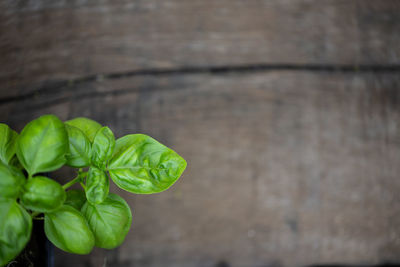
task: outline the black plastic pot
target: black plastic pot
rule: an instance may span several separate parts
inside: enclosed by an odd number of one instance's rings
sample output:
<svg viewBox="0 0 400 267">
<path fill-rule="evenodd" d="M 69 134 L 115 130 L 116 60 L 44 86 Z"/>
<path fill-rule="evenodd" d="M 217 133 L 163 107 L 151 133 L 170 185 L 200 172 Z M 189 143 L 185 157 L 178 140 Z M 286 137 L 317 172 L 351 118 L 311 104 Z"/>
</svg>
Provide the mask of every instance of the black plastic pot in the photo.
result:
<svg viewBox="0 0 400 267">
<path fill-rule="evenodd" d="M 44 231 L 44 220 L 33 220 L 33 227 L 30 241 L 29 241 L 24 250 L 20 253 L 18 257 L 12 261 L 6 266 L 10 267 L 54 267 L 54 248 L 50 241 L 46 237 Z"/>
</svg>

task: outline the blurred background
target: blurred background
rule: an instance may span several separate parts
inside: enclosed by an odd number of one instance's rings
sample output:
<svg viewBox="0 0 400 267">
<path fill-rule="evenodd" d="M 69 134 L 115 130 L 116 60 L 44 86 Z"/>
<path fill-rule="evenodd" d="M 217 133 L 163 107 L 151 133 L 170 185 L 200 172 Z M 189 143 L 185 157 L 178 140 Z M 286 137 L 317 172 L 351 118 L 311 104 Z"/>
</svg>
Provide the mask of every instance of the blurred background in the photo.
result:
<svg viewBox="0 0 400 267">
<path fill-rule="evenodd" d="M 52 113 L 64 120 L 84 115 L 110 127 L 118 137 L 131 133 L 145 133 L 174 149 L 187 160 L 188 166 L 182 178 L 168 191 L 154 195 L 134 195 L 112 188 L 126 199 L 133 210 L 133 225 L 123 245 L 112 251 L 97 249 L 87 256 L 70 255 L 55 248 L 55 267 L 135 266 L 198 267 L 248 267 L 308 266 L 316 264 L 348 264 L 353 266 L 400 262 L 400 1 L 391 0 L 109 0 L 0 0 L 0 120 L 20 131 L 27 122 L 44 114 Z M 53 176 L 62 183 L 73 176 L 70 169 L 62 169 Z"/>
</svg>

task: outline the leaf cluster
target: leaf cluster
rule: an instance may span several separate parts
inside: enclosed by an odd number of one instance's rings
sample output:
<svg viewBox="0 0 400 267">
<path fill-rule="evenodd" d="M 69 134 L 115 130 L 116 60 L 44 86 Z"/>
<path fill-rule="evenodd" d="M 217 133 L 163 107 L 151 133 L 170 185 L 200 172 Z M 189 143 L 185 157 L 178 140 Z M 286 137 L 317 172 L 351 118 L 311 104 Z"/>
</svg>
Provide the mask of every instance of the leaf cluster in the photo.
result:
<svg viewBox="0 0 400 267">
<path fill-rule="evenodd" d="M 5 265 L 19 254 L 30 239 L 33 219 L 44 219 L 44 228 L 47 238 L 57 247 L 67 252 L 78 254 L 89 254 L 94 246 L 107 249 L 112 249 L 122 244 L 130 228 L 132 221 L 132 212 L 126 201 L 122 197 L 109 192 L 110 178 L 118 187 L 129 192 L 139 194 L 151 194 L 166 190 L 181 176 L 186 166 L 186 161 L 174 151 L 145 134 L 130 134 L 116 140 L 112 131 L 107 127 L 87 118 L 82 117 L 63 122 L 54 115 L 44 115 L 28 123 L 19 134 L 4 124 L 0 124 L 0 266 Z M 63 186 L 46 175 L 65 165 L 77 169 L 77 176 Z M 68 188 L 78 182 L 82 187 L 81 191 Z"/>
</svg>

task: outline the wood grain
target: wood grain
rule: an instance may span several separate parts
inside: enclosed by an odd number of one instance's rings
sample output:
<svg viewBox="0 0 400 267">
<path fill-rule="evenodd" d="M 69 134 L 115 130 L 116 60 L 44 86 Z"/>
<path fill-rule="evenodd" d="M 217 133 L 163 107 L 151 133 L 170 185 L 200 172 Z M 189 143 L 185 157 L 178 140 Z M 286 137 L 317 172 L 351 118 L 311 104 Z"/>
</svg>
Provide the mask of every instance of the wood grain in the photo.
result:
<svg viewBox="0 0 400 267">
<path fill-rule="evenodd" d="M 146 69 L 197 66 L 292 63 L 301 64 L 398 64 L 400 57 L 400 15 L 400 3 L 393 0 L 367 1 L 329 0 L 218 0 L 193 0 L 189 1 L 173 0 L 119 1 L 21 1 L 0 1 L 0 48 L 2 60 L 0 67 L 1 95 L 17 95 L 17 90 L 24 85 L 35 86 L 35 82 L 79 77 L 90 74 L 118 72 Z"/>
<path fill-rule="evenodd" d="M 305 266 L 310 264 L 333 262 L 356 264 L 399 260 L 400 248 L 400 194 L 400 137 L 400 77 L 395 74 L 351 74 L 271 72 L 263 74 L 221 75 L 193 75 L 158 77 L 140 77 L 92 82 L 80 85 L 79 90 L 68 90 L 54 96 L 42 95 L 13 107 L 14 112 L 0 118 L 18 128 L 31 119 L 43 113 L 54 113 L 65 119 L 77 116 L 88 116 L 108 125 L 120 136 L 133 132 L 149 134 L 171 147 L 188 160 L 188 168 L 181 180 L 171 189 L 163 193 L 150 196 L 132 195 L 118 190 L 133 208 L 134 222 L 126 241 L 119 249 L 109 252 L 97 250 L 90 256 L 73 256 L 57 251 L 57 266 L 102 266 L 105 260 L 112 266 L 215 266 L 220 261 L 234 266 Z"/>
<path fill-rule="evenodd" d="M 146 133 L 173 148 L 188 161 L 188 168 L 181 180 L 166 192 L 150 196 L 132 195 L 113 187 L 111 191 L 121 194 L 133 209 L 133 226 L 124 244 L 113 251 L 97 249 L 87 256 L 71 255 L 56 249 L 56 267 L 132 266 L 157 267 L 238 266 L 305 266 L 319 263 L 372 264 L 382 262 L 400 262 L 400 75 L 400 2 L 395 0 L 143 0 L 99 0 L 49 1 L 0 0 L 0 120 L 19 130 L 29 121 L 43 114 L 52 113 L 64 120 L 80 116 L 90 117 L 111 128 L 118 137 L 131 133 Z M 65 167 L 54 174 L 54 178 L 63 183 L 74 174 Z M 210 71 L 216 67 L 235 71 Z M 306 66 L 326 66 L 317 70 Z M 339 70 L 342 65 L 348 66 L 346 71 Z"/>
</svg>

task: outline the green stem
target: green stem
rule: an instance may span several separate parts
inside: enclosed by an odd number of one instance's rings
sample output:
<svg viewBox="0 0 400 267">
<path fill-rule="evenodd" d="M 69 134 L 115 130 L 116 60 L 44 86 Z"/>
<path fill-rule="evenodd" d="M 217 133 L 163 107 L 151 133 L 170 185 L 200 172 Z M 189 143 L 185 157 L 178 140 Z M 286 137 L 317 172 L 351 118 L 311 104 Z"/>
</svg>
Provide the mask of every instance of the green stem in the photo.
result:
<svg viewBox="0 0 400 267">
<path fill-rule="evenodd" d="M 80 182 L 80 184 L 85 191 L 86 189 L 86 187 L 84 183 L 82 182 Z"/>
<path fill-rule="evenodd" d="M 62 186 L 64 190 L 70 187 L 76 183 L 80 181 L 81 177 L 79 174 L 77 177 L 76 177 L 72 180 Z"/>
<path fill-rule="evenodd" d="M 64 190 L 70 187 L 76 183 L 79 182 L 81 182 L 82 185 L 82 180 L 87 174 L 87 172 L 82 171 L 82 167 L 80 170 L 79 168 L 78 174 L 74 179 L 63 185 L 63 188 Z"/>
</svg>

